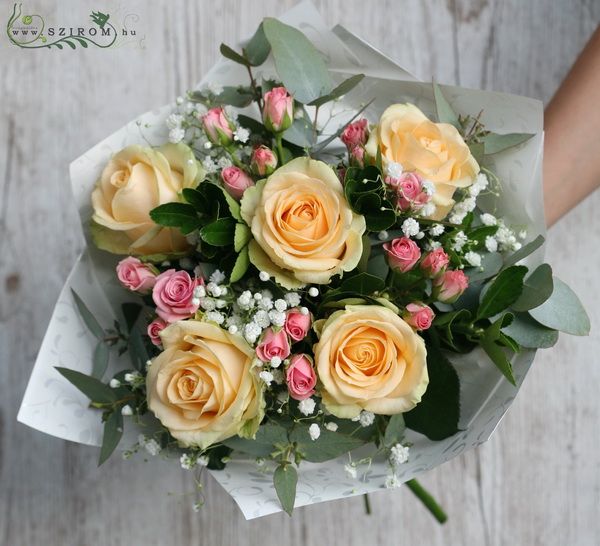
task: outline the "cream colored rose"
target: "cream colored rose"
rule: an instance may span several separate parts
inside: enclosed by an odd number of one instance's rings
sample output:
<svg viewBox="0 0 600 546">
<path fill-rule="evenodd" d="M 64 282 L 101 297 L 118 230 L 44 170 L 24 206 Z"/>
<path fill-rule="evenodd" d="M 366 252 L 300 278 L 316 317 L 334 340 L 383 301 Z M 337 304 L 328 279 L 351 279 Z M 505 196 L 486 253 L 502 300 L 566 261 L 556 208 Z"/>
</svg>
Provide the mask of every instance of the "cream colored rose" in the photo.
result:
<svg viewBox="0 0 600 546">
<path fill-rule="evenodd" d="M 321 393 L 323 402 L 328 411 L 339 418 L 351 418 L 357 416 L 362 409 L 378 414 L 391 415 L 409 411 L 421 400 L 429 381 L 426 363 L 426 349 L 423 339 L 401 318 L 389 308 L 376 305 L 359 305 L 347 307 L 332 314 L 321 327 L 320 338 L 314 349 L 317 372 L 322 385 Z"/>
<path fill-rule="evenodd" d="M 365 230 L 365 219 L 351 210 L 345 198 L 342 185 L 334 171 L 325 163 L 302 157 L 293 160 L 275 171 L 269 178 L 246 190 L 241 204 L 242 216 L 251 228 L 253 238 L 249 247 L 251 261 L 259 270 L 268 272 L 280 284 L 289 289 L 301 287 L 308 283 L 328 284 L 332 276 L 354 269 L 359 262 L 362 252 L 362 235 Z"/>
<path fill-rule="evenodd" d="M 147 391 L 148 407 L 177 440 L 184 446 L 195 446 L 205 448 L 214 443 L 237 434 L 244 437 L 253 437 L 264 414 L 264 403 L 261 384 L 253 370 L 254 350 L 239 336 L 233 335 L 213 324 L 192 320 L 174 322 L 160 333 L 164 349 L 152 362 L 147 375 Z"/>
<path fill-rule="evenodd" d="M 415 171 L 434 184 L 436 190 L 432 200 L 436 207 L 436 212 L 430 218 L 437 220 L 444 219 L 454 204 L 453 195 L 456 189 L 470 187 L 479 171 L 479 166 L 457 129 L 452 125 L 444 123 L 432 123 L 420 109 L 411 104 L 396 104 L 387 108 L 381 116 L 379 123 L 371 133 L 365 148 L 370 157 L 376 157 L 379 145 L 384 163 L 390 161 L 400 163 L 405 171 Z"/>
<path fill-rule="evenodd" d="M 189 246 L 184 236 L 176 229 L 157 226 L 150 218 L 149 212 L 158 205 L 181 200 L 180 193 L 185 188 L 195 188 L 205 174 L 188 146 L 181 144 L 168 144 L 155 149 L 138 146 L 129 146 L 114 155 L 104 169 L 92 194 L 93 212 L 91 230 L 95 244 L 100 248 L 116 254 L 132 254 L 136 255 L 169 254 L 185 251 Z"/>
</svg>

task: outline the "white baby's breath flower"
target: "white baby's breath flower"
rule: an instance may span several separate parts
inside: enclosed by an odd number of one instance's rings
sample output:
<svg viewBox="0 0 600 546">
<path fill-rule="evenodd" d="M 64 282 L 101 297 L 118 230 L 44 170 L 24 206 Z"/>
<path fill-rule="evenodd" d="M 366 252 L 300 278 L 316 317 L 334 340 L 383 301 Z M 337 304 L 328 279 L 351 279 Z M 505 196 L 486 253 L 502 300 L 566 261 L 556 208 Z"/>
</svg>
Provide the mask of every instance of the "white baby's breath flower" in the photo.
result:
<svg viewBox="0 0 600 546">
<path fill-rule="evenodd" d="M 242 143 L 246 143 L 248 141 L 250 134 L 249 130 L 243 127 L 238 127 L 234 132 L 234 140 Z"/>
<path fill-rule="evenodd" d="M 400 480 L 398 478 L 395 473 L 394 473 L 387 475 L 384 486 L 389 489 L 394 489 L 400 487 L 402 484 Z"/>
<path fill-rule="evenodd" d="M 132 406 L 126 405 L 121 408 L 121 414 L 124 416 L 129 416 L 133 415 L 133 411 L 131 407 Z"/>
<path fill-rule="evenodd" d="M 237 334 L 239 330 L 239 328 L 237 325 L 233 324 L 228 327 L 228 332 L 233 335 Z"/>
<path fill-rule="evenodd" d="M 253 321 L 257 324 L 263 329 L 267 328 L 271 323 L 268 312 L 264 310 L 258 310 L 253 317 Z"/>
<path fill-rule="evenodd" d="M 496 217 L 491 214 L 487 213 L 483 213 L 480 217 L 482 223 L 487 226 L 492 226 L 497 225 L 497 221 Z"/>
<path fill-rule="evenodd" d="M 217 166 L 221 169 L 225 169 L 232 166 L 233 164 L 231 160 L 227 157 L 223 156 L 219 158 L 217 162 Z"/>
<path fill-rule="evenodd" d="M 411 237 L 416 235 L 419 233 L 420 229 L 419 223 L 413 218 L 407 218 L 402 224 L 401 229 L 405 237 Z"/>
<path fill-rule="evenodd" d="M 359 422 L 362 427 L 367 427 L 373 424 L 375 417 L 374 413 L 364 410 L 359 414 L 358 419 Z"/>
<path fill-rule="evenodd" d="M 208 456 L 204 455 L 200 455 L 202 456 L 197 457 L 196 463 L 198 466 L 205 467 L 208 465 L 209 461 L 209 460 Z"/>
<path fill-rule="evenodd" d="M 271 358 L 270 363 L 271 367 L 274 368 L 280 368 L 278 367 L 282 364 L 282 360 L 280 357 L 276 356 L 275 356 Z"/>
<path fill-rule="evenodd" d="M 468 251 L 464 256 L 464 257 L 468 264 L 472 266 L 473 267 L 477 267 L 481 266 L 481 255 L 475 252 L 471 251 Z"/>
<path fill-rule="evenodd" d="M 457 225 L 461 224 L 466 216 L 466 212 L 454 212 L 448 217 L 448 221 L 453 224 Z"/>
<path fill-rule="evenodd" d="M 117 379 L 114 378 L 110 380 L 109 385 L 112 388 L 118 388 L 121 386 L 121 382 Z"/>
<path fill-rule="evenodd" d="M 206 311 L 212 311 L 216 309 L 216 302 L 213 298 L 209 297 L 202 297 L 200 298 L 199 299 L 199 306 Z"/>
<path fill-rule="evenodd" d="M 284 299 L 289 307 L 294 308 L 292 307 L 297 307 L 300 303 L 301 302 L 301 298 L 299 294 L 295 292 L 289 292 L 284 295 Z"/>
<path fill-rule="evenodd" d="M 357 470 L 356 466 L 352 463 L 348 463 L 344 466 L 344 470 L 347 476 L 352 479 L 356 479 L 357 477 Z"/>
<path fill-rule="evenodd" d="M 177 144 L 183 140 L 185 136 L 185 131 L 183 128 L 179 127 L 178 128 L 174 128 L 169 130 L 168 140 L 171 143 Z"/>
<path fill-rule="evenodd" d="M 432 181 L 428 180 L 424 180 L 422 183 L 422 189 L 427 195 L 432 196 L 435 194 L 436 190 L 435 184 Z"/>
<path fill-rule="evenodd" d="M 454 238 L 453 244 L 452 245 L 452 249 L 458 252 L 460 252 L 465 244 L 467 243 L 468 239 L 466 235 L 465 235 L 463 231 L 459 231 Z"/>
<path fill-rule="evenodd" d="M 280 312 L 275 309 L 272 309 L 272 310 L 268 312 L 269 318 L 271 322 L 271 324 L 277 327 L 282 327 L 285 323 L 286 319 L 286 315 L 284 312 Z"/>
<path fill-rule="evenodd" d="M 223 90 L 223 86 L 220 84 L 216 82 L 209 82 L 207 86 L 208 90 L 212 93 L 216 95 L 222 94 Z"/>
<path fill-rule="evenodd" d="M 387 163 L 386 171 L 387 175 L 393 178 L 398 178 L 402 175 L 403 171 L 403 165 L 397 162 L 391 162 L 391 161 Z"/>
<path fill-rule="evenodd" d="M 299 410 L 303 415 L 308 416 L 313 414 L 315 410 L 316 404 L 314 398 L 308 398 L 299 402 L 298 406 Z"/>
<path fill-rule="evenodd" d="M 308 295 L 311 297 L 316 297 L 319 295 L 319 291 L 318 288 L 314 287 L 310 287 L 308 291 Z"/>
<path fill-rule="evenodd" d="M 398 466 L 407 462 L 409 458 L 409 447 L 403 445 L 398 443 L 391 448 L 389 457 L 390 463 L 394 466 Z"/>
<path fill-rule="evenodd" d="M 274 378 L 272 373 L 268 371 L 264 370 L 259 373 L 259 376 L 262 381 L 268 386 L 270 386 L 273 381 Z"/>
<path fill-rule="evenodd" d="M 380 241 L 385 241 L 388 239 L 389 235 L 389 233 L 388 232 L 384 230 L 385 231 L 380 231 L 377 236 Z"/>
<path fill-rule="evenodd" d="M 144 446 L 145 450 L 152 456 L 155 456 L 159 454 L 161 450 L 161 447 L 159 443 L 154 439 L 149 439 L 145 442 Z"/>
<path fill-rule="evenodd" d="M 422 207 L 420 211 L 420 215 L 424 217 L 431 217 L 436 211 L 436 207 L 434 203 L 430 202 L 429 202 Z"/>
<path fill-rule="evenodd" d="M 217 165 L 212 158 L 207 156 L 202 162 L 202 165 L 207 173 L 208 174 L 214 173 L 218 171 L 218 169 Z"/>
<path fill-rule="evenodd" d="M 309 312 L 308 308 L 303 306 L 303 307 L 300 308 L 300 311 L 302 315 L 308 315 L 309 313 Z"/>
<path fill-rule="evenodd" d="M 332 421 L 325 423 L 325 428 L 330 431 L 335 432 L 338 430 L 338 424 Z"/>
<path fill-rule="evenodd" d="M 246 324 L 244 328 L 244 336 L 248 342 L 252 344 L 256 342 L 262 331 L 260 327 L 255 322 L 251 322 Z"/>
<path fill-rule="evenodd" d="M 287 308 L 287 304 L 285 300 L 283 299 L 279 299 L 275 300 L 274 305 L 275 309 L 279 312 L 284 312 Z"/>
<path fill-rule="evenodd" d="M 221 284 L 226 280 L 226 276 L 221 270 L 217 269 L 216 270 L 212 272 L 208 280 L 216 284 Z"/>
<path fill-rule="evenodd" d="M 319 437 L 321 433 L 319 425 L 316 423 L 314 423 L 310 425 L 308 430 L 311 440 L 316 441 Z"/>
<path fill-rule="evenodd" d="M 444 233 L 444 226 L 441 224 L 433 224 L 429 230 L 429 233 L 433 236 L 437 237 Z"/>
<path fill-rule="evenodd" d="M 498 248 L 498 244 L 496 240 L 493 236 L 487 236 L 485 240 L 485 246 L 489 253 L 490 252 L 496 252 Z"/>
<path fill-rule="evenodd" d="M 175 129 L 180 128 L 183 122 L 183 116 L 179 114 L 173 113 L 167 117 L 166 122 L 165 121 L 166 125 L 169 129 Z"/>
<path fill-rule="evenodd" d="M 180 464 L 183 469 L 187 470 L 191 470 L 196 464 L 196 463 L 195 459 L 188 454 L 186 453 L 185 453 L 181 455 L 180 460 Z"/>
<path fill-rule="evenodd" d="M 225 316 L 220 312 L 216 311 L 210 311 L 205 314 L 205 319 L 208 321 L 214 322 L 219 325 L 223 324 L 225 320 Z"/>
<path fill-rule="evenodd" d="M 259 279 L 264 282 L 268 281 L 270 277 L 269 275 L 270 274 L 265 271 L 260 271 L 259 274 Z"/>
</svg>

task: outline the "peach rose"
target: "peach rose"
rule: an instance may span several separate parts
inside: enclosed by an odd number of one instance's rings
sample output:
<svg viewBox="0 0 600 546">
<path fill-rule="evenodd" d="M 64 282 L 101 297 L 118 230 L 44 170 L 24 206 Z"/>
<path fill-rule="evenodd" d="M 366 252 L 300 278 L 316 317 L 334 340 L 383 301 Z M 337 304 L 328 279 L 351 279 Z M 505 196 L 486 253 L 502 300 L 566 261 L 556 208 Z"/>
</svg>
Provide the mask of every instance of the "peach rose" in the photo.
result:
<svg viewBox="0 0 600 546">
<path fill-rule="evenodd" d="M 180 193 L 185 188 L 195 188 L 203 178 L 204 173 L 189 147 L 181 143 L 164 145 L 156 149 L 134 145 L 125 148 L 113 156 L 104 169 L 92 194 L 93 212 L 91 230 L 93 240 L 99 248 L 117 254 L 151 255 L 156 254 L 171 254 L 187 250 L 189 245 L 178 229 L 158 226 L 150 219 L 149 212 L 159 205 L 174 201 L 180 201 Z"/>
<path fill-rule="evenodd" d="M 426 363 L 426 349 L 423 339 L 401 318 L 389 308 L 376 305 L 349 306 L 334 313 L 322 324 L 319 342 L 314 347 L 315 361 L 319 378 L 322 384 L 321 392 L 323 403 L 329 412 L 340 418 L 354 418 L 364 409 L 377 414 L 391 415 L 409 411 L 421 400 L 429 381 Z"/>
<path fill-rule="evenodd" d="M 366 228 L 364 218 L 352 211 L 345 198 L 342 185 L 332 168 L 323 162 L 302 157 L 293 160 L 278 169 L 268 179 L 259 181 L 256 186 L 247 189 L 241 203 L 242 217 L 251 228 L 253 239 L 249 244 L 250 260 L 259 270 L 266 271 L 280 284 L 288 289 L 299 288 L 308 283 L 327 284 L 333 276 L 354 269 L 360 260 L 363 247 L 361 238 Z"/>
<path fill-rule="evenodd" d="M 446 216 L 454 204 L 453 195 L 456 189 L 470 187 L 479 171 L 479 166 L 459 132 L 454 126 L 444 123 L 432 123 L 420 109 L 411 104 L 396 104 L 387 108 L 382 115 L 376 128 L 372 131 L 365 148 L 370 157 L 376 157 L 379 146 L 384 162 L 390 161 L 400 163 L 405 171 L 414 171 L 435 185 L 435 192 L 432 199 L 437 211 L 429 218 L 439 220 Z"/>
<path fill-rule="evenodd" d="M 253 437 L 264 415 L 264 403 L 261 384 L 253 370 L 254 351 L 241 336 L 233 335 L 213 324 L 192 320 L 173 323 L 160 333 L 164 349 L 151 363 L 147 377 L 147 391 L 148 407 L 183 447 L 196 446 L 202 449 L 236 434 L 245 437 Z"/>
</svg>

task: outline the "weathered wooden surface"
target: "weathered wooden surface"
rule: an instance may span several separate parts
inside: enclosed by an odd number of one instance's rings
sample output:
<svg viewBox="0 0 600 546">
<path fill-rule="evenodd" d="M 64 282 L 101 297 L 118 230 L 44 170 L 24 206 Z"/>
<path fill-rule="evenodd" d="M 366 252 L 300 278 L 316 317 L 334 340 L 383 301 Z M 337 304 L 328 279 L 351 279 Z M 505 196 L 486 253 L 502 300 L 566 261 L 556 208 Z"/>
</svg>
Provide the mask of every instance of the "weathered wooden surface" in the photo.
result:
<svg viewBox="0 0 600 546">
<path fill-rule="evenodd" d="M 553 351 L 541 352 L 516 402 L 490 442 L 429 473 L 422 481 L 440 498 L 450 514 L 449 524 L 440 528 L 405 490 L 372 495 L 373 517 L 365 517 L 360 497 L 300 510 L 291 519 L 281 514 L 246 523 L 230 498 L 210 479 L 206 485 L 207 506 L 197 515 L 190 510 L 192 485 L 189 475 L 168 464 L 114 461 L 98 470 L 96 451 L 48 437 L 18 424 L 14 418 L 56 297 L 83 243 L 68 183 L 68 162 L 135 115 L 167 102 L 197 81 L 218 58 L 218 43 L 250 34 L 263 16 L 276 15 L 293 5 L 294 1 L 156 1 L 144 3 L 124 0 L 122 13 L 137 12 L 146 34 L 145 49 L 53 51 L 20 51 L 1 37 L 0 234 L 0 543 L 7 546 L 67 545 L 310 544 L 592 545 L 600 543 L 600 405 L 598 401 L 600 336 L 597 327 L 588 339 L 563 338 Z M 329 24 L 340 23 L 367 39 L 419 76 L 444 82 L 529 95 L 547 101 L 600 19 L 598 0 L 394 1 L 339 0 L 315 2 Z M 599 239 L 600 235 L 600 194 L 595 194 L 549 232 L 548 257 L 558 274 L 583 296 L 595 327 L 600 323 Z M 50 18 L 68 17 L 74 9 L 85 15 L 100 7 L 92 1 L 37 1 L 36 9 Z M 9 3 L 3 3 L 2 17 L 8 18 Z"/>
</svg>

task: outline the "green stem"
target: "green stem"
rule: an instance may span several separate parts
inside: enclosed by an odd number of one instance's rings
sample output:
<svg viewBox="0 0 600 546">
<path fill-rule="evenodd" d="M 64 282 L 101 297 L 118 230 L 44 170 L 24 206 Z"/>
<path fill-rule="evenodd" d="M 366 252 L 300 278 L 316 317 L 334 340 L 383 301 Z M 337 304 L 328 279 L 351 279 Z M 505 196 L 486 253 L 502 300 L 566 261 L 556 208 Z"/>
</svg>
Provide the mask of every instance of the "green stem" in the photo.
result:
<svg viewBox="0 0 600 546">
<path fill-rule="evenodd" d="M 225 149 L 228 154 L 234 165 L 242 169 L 242 170 L 246 170 L 246 166 L 237 158 L 234 152 L 235 148 L 231 149 L 231 147 L 226 147 Z"/>
<path fill-rule="evenodd" d="M 447 516 L 441 507 L 429 492 L 424 489 L 417 480 L 413 479 L 406 482 L 406 484 L 415 496 L 420 500 L 441 525 L 447 521 Z"/>
<path fill-rule="evenodd" d="M 367 515 L 371 515 L 372 513 L 369 495 L 366 493 L 362 495 L 364 496 L 363 497 L 365 512 Z"/>
<path fill-rule="evenodd" d="M 276 133 L 275 136 L 277 152 L 278 153 L 280 165 L 284 165 L 285 161 L 283 160 L 285 159 L 282 142 L 283 134 L 281 133 Z"/>
</svg>

